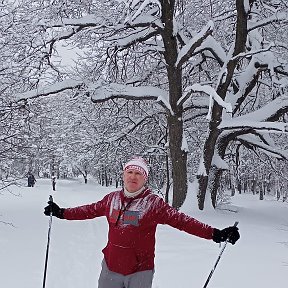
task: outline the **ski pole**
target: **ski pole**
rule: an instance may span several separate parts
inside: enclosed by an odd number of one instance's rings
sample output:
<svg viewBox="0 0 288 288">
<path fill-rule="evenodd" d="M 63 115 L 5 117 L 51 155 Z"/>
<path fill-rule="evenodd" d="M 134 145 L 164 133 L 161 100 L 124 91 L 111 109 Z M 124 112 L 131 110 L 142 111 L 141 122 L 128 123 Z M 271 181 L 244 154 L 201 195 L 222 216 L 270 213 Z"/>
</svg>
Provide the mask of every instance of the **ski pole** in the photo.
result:
<svg viewBox="0 0 288 288">
<path fill-rule="evenodd" d="M 225 242 L 215 263 L 214 266 L 210 272 L 210 273 L 203 287 L 204 288 L 206 288 L 207 287 L 210 280 L 216 268 L 225 249 L 228 242 L 229 236 L 228 236 Z M 235 227 L 237 226 L 239 222 L 237 221 L 236 221 L 233 226 Z"/>
<path fill-rule="evenodd" d="M 50 235 L 52 224 L 52 213 L 51 202 L 53 202 L 53 199 L 51 195 L 49 196 L 50 212 L 49 224 L 48 233 L 48 238 L 46 250 L 45 265 L 44 269 L 43 286 L 41 287 L 45 288 L 46 282 L 46 277 L 48 261 L 49 250 L 50 240 Z"/>
</svg>

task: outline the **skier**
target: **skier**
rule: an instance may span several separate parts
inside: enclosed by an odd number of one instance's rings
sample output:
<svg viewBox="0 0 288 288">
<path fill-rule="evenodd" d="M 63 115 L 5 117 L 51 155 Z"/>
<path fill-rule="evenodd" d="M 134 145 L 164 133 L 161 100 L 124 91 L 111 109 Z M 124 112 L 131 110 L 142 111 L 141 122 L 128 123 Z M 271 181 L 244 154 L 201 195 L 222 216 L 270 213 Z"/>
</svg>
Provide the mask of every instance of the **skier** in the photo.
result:
<svg viewBox="0 0 288 288">
<path fill-rule="evenodd" d="M 27 178 L 28 182 L 28 187 L 34 187 L 36 180 L 34 175 L 30 172 L 28 172 L 28 180 Z"/>
<path fill-rule="evenodd" d="M 108 240 L 106 247 L 102 250 L 104 257 L 102 264 L 102 268 L 98 282 L 98 288 L 151 288 L 153 279 L 154 269 L 155 235 L 157 224 L 166 224 L 193 235 L 203 238 L 212 240 L 218 243 L 227 241 L 233 244 L 238 240 L 240 236 L 237 227 L 233 226 L 220 230 L 212 227 L 176 210 L 168 204 L 164 202 L 162 198 L 152 193 L 147 186 L 148 174 L 148 168 L 144 158 L 137 157 L 132 159 L 124 165 L 123 175 L 124 188 L 110 193 L 98 202 L 73 208 L 61 208 L 55 203 L 49 200 L 47 208 L 45 206 L 44 214 L 48 216 L 52 211 L 52 215 L 61 219 L 72 220 L 84 220 L 102 216 L 106 216 L 109 225 Z"/>
<path fill-rule="evenodd" d="M 51 181 L 52 179 L 52 190 L 55 191 L 56 191 L 56 176 L 53 175 Z"/>
</svg>

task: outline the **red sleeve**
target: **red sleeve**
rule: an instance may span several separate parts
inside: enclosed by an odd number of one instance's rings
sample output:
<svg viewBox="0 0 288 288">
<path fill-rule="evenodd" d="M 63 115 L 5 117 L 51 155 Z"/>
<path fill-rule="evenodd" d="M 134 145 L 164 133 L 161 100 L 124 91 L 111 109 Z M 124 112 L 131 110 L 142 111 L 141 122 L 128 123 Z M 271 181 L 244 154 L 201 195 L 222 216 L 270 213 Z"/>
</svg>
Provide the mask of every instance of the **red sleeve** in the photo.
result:
<svg viewBox="0 0 288 288">
<path fill-rule="evenodd" d="M 64 211 L 63 215 L 64 219 L 69 220 L 82 220 L 91 219 L 97 217 L 104 216 L 109 199 L 109 195 L 106 195 L 103 199 L 95 203 L 90 204 L 76 207 L 72 208 L 65 208 Z"/>
<path fill-rule="evenodd" d="M 181 230 L 193 235 L 203 238 L 208 239 L 212 239 L 213 235 L 214 228 L 208 225 L 201 222 L 196 219 L 178 211 L 165 202 L 162 198 L 159 197 L 159 200 L 155 202 L 157 203 L 154 211 L 156 211 L 156 221 L 160 224 L 166 224 L 171 226 L 179 230 Z"/>
</svg>

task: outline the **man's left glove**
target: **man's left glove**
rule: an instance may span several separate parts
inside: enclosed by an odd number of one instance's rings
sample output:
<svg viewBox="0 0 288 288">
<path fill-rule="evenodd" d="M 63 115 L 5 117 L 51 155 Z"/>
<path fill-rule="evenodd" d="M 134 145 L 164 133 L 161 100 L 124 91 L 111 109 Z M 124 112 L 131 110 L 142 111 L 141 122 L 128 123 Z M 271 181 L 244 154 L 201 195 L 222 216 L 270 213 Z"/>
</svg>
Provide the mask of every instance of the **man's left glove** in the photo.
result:
<svg viewBox="0 0 288 288">
<path fill-rule="evenodd" d="M 48 203 L 49 205 L 44 208 L 44 213 L 46 216 L 50 216 L 51 211 L 52 212 L 52 216 L 54 216 L 61 219 L 64 219 L 64 215 L 63 217 L 64 211 L 65 209 L 64 208 L 60 208 L 57 204 L 51 201 L 48 201 Z"/>
<path fill-rule="evenodd" d="M 240 235 L 238 231 L 239 230 L 238 227 L 234 226 L 230 226 L 230 227 L 225 228 L 222 230 L 221 230 L 214 228 L 213 237 L 213 241 L 217 243 L 224 242 L 226 241 L 234 245 L 240 237 Z"/>
</svg>

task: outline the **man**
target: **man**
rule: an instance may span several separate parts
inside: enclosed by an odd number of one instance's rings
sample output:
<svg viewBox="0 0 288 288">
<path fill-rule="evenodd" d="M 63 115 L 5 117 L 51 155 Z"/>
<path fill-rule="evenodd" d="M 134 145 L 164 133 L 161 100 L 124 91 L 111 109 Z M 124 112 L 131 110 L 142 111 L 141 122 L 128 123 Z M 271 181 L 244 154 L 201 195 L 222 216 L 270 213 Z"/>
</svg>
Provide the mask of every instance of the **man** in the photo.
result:
<svg viewBox="0 0 288 288">
<path fill-rule="evenodd" d="M 51 181 L 52 179 L 52 190 L 55 191 L 56 189 L 56 177 L 57 176 L 53 175 Z"/>
<path fill-rule="evenodd" d="M 73 208 L 61 208 L 53 202 L 48 202 L 49 206 L 45 207 L 44 215 L 49 215 L 52 211 L 52 215 L 62 219 L 73 220 L 84 220 L 102 216 L 106 216 L 109 225 L 108 242 L 106 246 L 103 250 L 104 258 L 102 264 L 102 268 L 98 283 L 98 288 L 151 288 L 154 270 L 155 234 L 157 224 L 166 224 L 193 235 L 207 239 L 211 239 L 218 243 L 226 240 L 233 244 L 238 240 L 240 236 L 237 227 L 228 227 L 222 230 L 218 230 L 176 210 L 162 200 L 162 198 L 152 193 L 146 185 L 149 173 L 147 165 L 143 158 L 137 157 L 125 164 L 123 174 L 124 188 L 119 191 L 111 192 L 98 202 Z"/>
<path fill-rule="evenodd" d="M 31 172 L 28 172 L 28 187 L 34 187 L 36 180 L 34 176 Z"/>
</svg>

